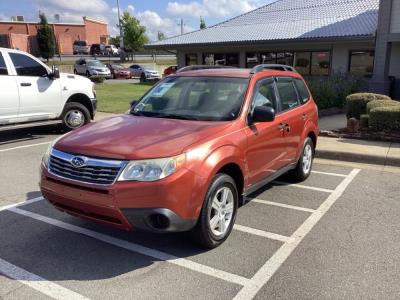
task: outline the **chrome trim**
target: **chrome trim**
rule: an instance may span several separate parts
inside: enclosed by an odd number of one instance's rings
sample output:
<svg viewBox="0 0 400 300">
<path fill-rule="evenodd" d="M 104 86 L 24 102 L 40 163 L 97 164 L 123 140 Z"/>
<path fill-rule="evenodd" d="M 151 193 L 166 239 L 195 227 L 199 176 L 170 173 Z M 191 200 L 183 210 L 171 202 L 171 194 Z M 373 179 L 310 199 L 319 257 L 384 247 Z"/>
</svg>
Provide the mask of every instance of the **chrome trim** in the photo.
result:
<svg viewBox="0 0 400 300">
<path fill-rule="evenodd" d="M 81 155 L 76 155 L 60 151 L 53 148 L 50 150 L 49 161 L 47 168 L 48 172 L 54 176 L 71 181 L 81 183 L 100 186 L 110 186 L 114 184 L 118 179 L 125 167 L 129 162 L 125 160 L 120 160 L 100 159 L 89 157 Z M 53 157 L 62 160 L 71 164 L 71 169 L 64 172 L 73 175 L 73 174 L 69 172 L 75 172 L 73 169 L 72 159 L 76 157 L 82 158 L 85 162 L 85 168 L 90 169 L 90 167 L 119 168 L 119 169 L 114 179 L 111 183 L 96 183 L 85 181 L 85 176 L 81 176 L 83 180 L 79 180 L 62 176 L 51 171 L 52 164 L 51 159 Z M 98 176 L 110 176 L 110 174 L 99 173 Z M 97 170 L 100 171 L 104 171 L 109 172 L 108 170 Z M 91 179 L 88 175 L 86 179 Z M 59 166 L 59 163 L 54 164 Z M 82 169 L 81 167 L 76 170 Z"/>
</svg>

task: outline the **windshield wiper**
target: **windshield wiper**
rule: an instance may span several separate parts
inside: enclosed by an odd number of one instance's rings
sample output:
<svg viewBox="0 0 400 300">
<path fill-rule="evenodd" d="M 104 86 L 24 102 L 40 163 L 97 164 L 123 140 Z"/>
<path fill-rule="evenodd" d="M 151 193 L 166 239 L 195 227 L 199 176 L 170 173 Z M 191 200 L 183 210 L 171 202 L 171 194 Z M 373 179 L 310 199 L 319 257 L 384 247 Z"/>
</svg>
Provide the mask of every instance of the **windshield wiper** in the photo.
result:
<svg viewBox="0 0 400 300">
<path fill-rule="evenodd" d="M 156 114 L 158 115 L 154 115 L 154 117 L 163 118 L 177 119 L 184 120 L 198 120 L 194 117 L 188 117 L 180 115 L 170 114 Z"/>
</svg>

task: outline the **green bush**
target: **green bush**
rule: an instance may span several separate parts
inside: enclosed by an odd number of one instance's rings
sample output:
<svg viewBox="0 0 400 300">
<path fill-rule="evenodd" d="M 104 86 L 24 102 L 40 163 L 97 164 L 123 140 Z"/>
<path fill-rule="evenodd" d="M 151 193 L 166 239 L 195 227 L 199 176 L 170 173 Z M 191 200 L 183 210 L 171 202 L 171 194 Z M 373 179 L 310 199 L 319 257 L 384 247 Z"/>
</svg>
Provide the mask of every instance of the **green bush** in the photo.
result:
<svg viewBox="0 0 400 300">
<path fill-rule="evenodd" d="M 377 107 L 382 107 L 395 106 L 399 106 L 400 104 L 400 102 L 399 101 L 391 100 L 373 100 L 367 104 L 367 114 L 369 114 L 371 110 Z"/>
<path fill-rule="evenodd" d="M 93 82 L 98 84 L 99 83 L 103 83 L 105 81 L 105 77 L 101 76 L 92 76 L 91 75 L 90 80 Z"/>
<path fill-rule="evenodd" d="M 369 128 L 373 131 L 379 131 L 386 130 L 391 131 L 396 130 L 396 131 L 400 130 L 400 106 L 390 106 L 386 107 L 378 107 L 374 108 L 370 111 L 369 124 Z"/>
<path fill-rule="evenodd" d="M 354 94 L 351 94 L 347 96 L 346 100 L 346 104 L 347 118 L 351 118 L 353 117 L 359 119 L 361 114 L 366 114 L 367 112 L 367 104 L 372 101 L 377 100 L 391 100 L 391 98 L 385 95 L 376 94 L 370 93 L 358 93 Z"/>
<path fill-rule="evenodd" d="M 367 114 L 364 114 L 360 115 L 360 127 L 363 128 L 368 128 L 369 126 L 369 115 Z"/>
<path fill-rule="evenodd" d="M 323 109 L 335 107 L 342 108 L 345 106 L 346 100 L 346 96 L 350 94 L 362 91 L 367 89 L 367 83 L 363 77 L 352 75 L 345 75 L 341 73 L 335 73 L 328 77 L 321 77 L 317 79 L 311 79 L 307 80 L 307 82 L 314 99 L 316 102 L 319 109 Z"/>
</svg>

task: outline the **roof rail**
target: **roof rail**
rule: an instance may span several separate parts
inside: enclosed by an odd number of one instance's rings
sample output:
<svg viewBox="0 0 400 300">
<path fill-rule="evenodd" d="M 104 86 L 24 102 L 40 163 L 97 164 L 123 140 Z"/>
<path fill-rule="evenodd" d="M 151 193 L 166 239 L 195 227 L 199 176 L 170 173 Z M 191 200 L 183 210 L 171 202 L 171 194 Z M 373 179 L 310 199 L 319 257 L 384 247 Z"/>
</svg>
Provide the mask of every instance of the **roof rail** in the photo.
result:
<svg viewBox="0 0 400 300">
<path fill-rule="evenodd" d="M 249 72 L 252 74 L 255 74 L 261 72 L 265 70 L 275 70 L 282 71 L 297 72 L 295 68 L 291 66 L 280 64 L 261 64 L 251 68 L 253 69 Z"/>
<path fill-rule="evenodd" d="M 234 67 L 222 65 L 193 65 L 191 66 L 187 66 L 180 69 L 175 73 L 178 73 L 190 71 L 202 70 L 213 69 L 230 69 Z"/>
</svg>

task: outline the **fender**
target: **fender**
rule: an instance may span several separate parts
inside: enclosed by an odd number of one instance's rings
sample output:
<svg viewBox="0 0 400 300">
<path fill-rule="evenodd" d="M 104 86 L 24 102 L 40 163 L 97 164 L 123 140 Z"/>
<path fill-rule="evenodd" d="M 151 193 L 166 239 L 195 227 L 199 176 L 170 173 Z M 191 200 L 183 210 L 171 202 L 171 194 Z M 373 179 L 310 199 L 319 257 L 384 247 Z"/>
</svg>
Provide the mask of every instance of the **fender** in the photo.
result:
<svg viewBox="0 0 400 300">
<path fill-rule="evenodd" d="M 315 124 L 312 119 L 308 119 L 304 127 L 301 138 L 301 141 L 305 141 L 306 137 L 311 133 L 315 133 L 314 134 L 317 140 L 319 132 L 319 128 L 318 125 Z M 299 148 L 297 152 L 296 159 L 297 162 L 300 157 L 301 153 L 303 149 L 304 143 L 302 143 Z"/>
</svg>

